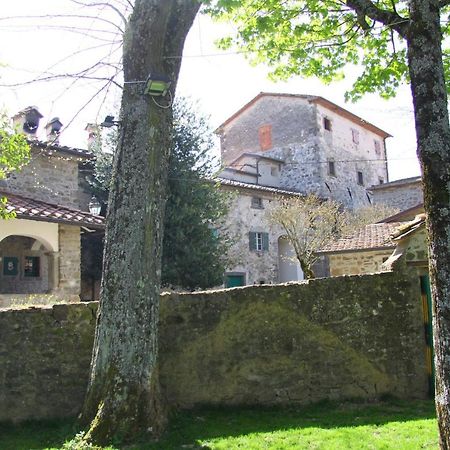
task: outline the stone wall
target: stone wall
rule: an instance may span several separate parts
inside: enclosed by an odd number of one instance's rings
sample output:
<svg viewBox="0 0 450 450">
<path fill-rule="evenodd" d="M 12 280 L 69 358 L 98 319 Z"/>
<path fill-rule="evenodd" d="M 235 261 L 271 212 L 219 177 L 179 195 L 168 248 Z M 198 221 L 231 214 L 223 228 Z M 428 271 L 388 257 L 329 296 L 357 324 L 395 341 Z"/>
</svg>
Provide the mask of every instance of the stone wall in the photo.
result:
<svg viewBox="0 0 450 450">
<path fill-rule="evenodd" d="M 375 273 L 382 271 L 382 265 L 389 257 L 393 253 L 394 248 L 389 249 L 366 251 L 342 252 L 338 254 L 328 254 L 330 274 L 332 276 L 351 275 Z"/>
<path fill-rule="evenodd" d="M 227 254 L 229 263 L 225 273 L 235 273 L 244 274 L 245 284 L 248 285 L 264 283 L 269 284 L 276 283 L 280 280 L 279 265 L 279 238 L 285 234 L 280 226 L 272 224 L 268 218 L 268 214 L 271 209 L 279 204 L 278 196 L 271 193 L 248 189 L 238 189 L 222 186 L 222 189 L 232 193 L 232 201 L 223 225 L 232 240 L 232 244 Z M 251 250 L 249 244 L 249 232 L 257 232 L 268 233 L 268 249 L 263 251 Z M 252 197 L 261 198 L 261 208 L 252 207 Z M 298 268 L 299 279 L 303 278 L 300 268 Z"/>
<path fill-rule="evenodd" d="M 387 181 L 388 176 L 385 158 L 385 148 L 383 135 L 370 129 L 363 121 L 350 120 L 345 114 L 334 108 L 312 103 L 308 99 L 291 96 L 266 95 L 261 97 L 220 129 L 222 161 L 227 165 L 244 152 L 255 152 L 286 161 L 281 167 L 279 184 L 280 188 L 290 189 L 305 193 L 314 193 L 326 198 L 333 198 L 351 209 L 369 205 L 371 200 L 366 191 L 367 187 Z M 270 136 L 270 146 L 262 148 L 260 130 L 266 127 Z M 329 174 L 328 160 L 335 162 L 335 174 Z M 329 122 L 330 129 L 326 130 L 324 126 L 325 117 Z M 362 173 L 363 181 L 358 180 L 358 172 Z M 353 138 L 353 133 L 357 134 L 356 143 Z"/>
<path fill-rule="evenodd" d="M 59 296 L 74 297 L 79 298 L 81 288 L 80 284 L 81 274 L 81 246 L 80 227 L 60 224 L 59 229 L 59 240 L 60 244 L 59 253 L 59 285 L 57 290 Z"/>
<path fill-rule="evenodd" d="M 372 190 L 374 203 L 381 204 L 397 208 L 401 211 L 411 208 L 423 203 L 423 190 L 420 177 L 411 179 L 411 181 L 405 180 L 400 180 L 382 186 L 378 186 Z"/>
<path fill-rule="evenodd" d="M 325 399 L 370 398 L 388 393 L 403 398 L 425 397 L 427 393 L 424 341 L 419 281 L 416 277 L 391 273 L 382 274 L 323 279 L 297 284 L 238 288 L 205 293 L 163 295 L 161 305 L 160 340 L 160 376 L 163 393 L 171 407 L 186 408 L 201 404 L 218 405 L 238 405 L 304 404 Z M 51 308 L 0 311 L 0 421 L 51 418 L 76 415 L 81 406 L 86 386 L 95 324 L 96 303 L 55 305 Z"/>
<path fill-rule="evenodd" d="M 16 194 L 30 197 L 37 200 L 74 208 L 79 209 L 80 196 L 79 185 L 78 163 L 77 159 L 67 155 L 60 154 L 48 155 L 41 150 L 33 150 L 31 161 L 19 172 L 11 174 L 7 179 L 2 181 L 0 185 L 8 191 Z"/>
</svg>

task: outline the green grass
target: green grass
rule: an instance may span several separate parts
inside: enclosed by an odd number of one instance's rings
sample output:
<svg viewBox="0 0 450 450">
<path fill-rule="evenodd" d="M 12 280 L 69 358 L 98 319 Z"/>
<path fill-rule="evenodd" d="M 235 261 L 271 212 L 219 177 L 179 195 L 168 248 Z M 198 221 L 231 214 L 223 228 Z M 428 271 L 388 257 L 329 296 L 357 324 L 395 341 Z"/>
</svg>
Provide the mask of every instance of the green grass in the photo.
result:
<svg viewBox="0 0 450 450">
<path fill-rule="evenodd" d="M 384 403 L 366 404 L 362 403 L 322 404 L 301 408 L 269 408 L 203 409 L 181 412 L 172 417 L 167 432 L 158 443 L 144 443 L 122 448 L 138 450 L 203 449 L 225 450 L 240 449 L 244 450 L 277 449 L 322 449 L 326 450 L 341 449 L 438 449 L 438 434 L 433 402 L 429 401 L 402 402 L 391 401 Z M 0 450 L 28 450 L 63 449 L 71 450 L 76 448 L 67 444 L 78 431 L 73 422 L 30 423 L 20 426 L 0 425 Z"/>
</svg>

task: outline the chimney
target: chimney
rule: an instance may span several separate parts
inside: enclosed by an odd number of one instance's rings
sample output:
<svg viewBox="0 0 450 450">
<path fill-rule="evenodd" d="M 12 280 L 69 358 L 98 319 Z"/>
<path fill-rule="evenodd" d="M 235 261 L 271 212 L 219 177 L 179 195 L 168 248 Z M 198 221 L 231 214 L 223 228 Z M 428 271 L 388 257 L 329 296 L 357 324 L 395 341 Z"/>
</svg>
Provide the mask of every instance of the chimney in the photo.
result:
<svg viewBox="0 0 450 450">
<path fill-rule="evenodd" d="M 29 137 L 36 138 L 36 134 L 38 130 L 39 126 L 39 122 L 42 117 L 42 115 L 35 106 L 30 106 L 20 111 L 13 117 L 13 125 L 15 129 L 19 132 L 23 132 Z"/>
<path fill-rule="evenodd" d="M 58 117 L 55 117 L 49 121 L 45 127 L 47 140 L 49 142 L 57 144 L 59 143 L 59 136 L 63 125 L 60 121 Z"/>
<path fill-rule="evenodd" d="M 88 134 L 87 147 L 90 151 L 100 150 L 100 132 L 99 125 L 92 123 L 88 123 L 85 128 L 85 130 Z"/>
</svg>

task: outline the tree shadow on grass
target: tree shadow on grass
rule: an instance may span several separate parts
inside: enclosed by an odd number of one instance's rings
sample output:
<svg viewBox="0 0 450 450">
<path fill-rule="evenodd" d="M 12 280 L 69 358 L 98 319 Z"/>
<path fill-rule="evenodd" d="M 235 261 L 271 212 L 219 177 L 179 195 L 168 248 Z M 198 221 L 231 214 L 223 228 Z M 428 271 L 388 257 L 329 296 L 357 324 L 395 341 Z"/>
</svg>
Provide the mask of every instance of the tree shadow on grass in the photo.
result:
<svg viewBox="0 0 450 450">
<path fill-rule="evenodd" d="M 391 422 L 404 422 L 415 420 L 435 418 L 434 404 L 431 400 L 405 402 L 395 401 L 372 403 L 350 402 L 341 403 L 325 402 L 307 407 L 265 408 L 260 407 L 250 408 L 203 408 L 180 412 L 171 419 L 170 426 L 166 433 L 158 443 L 142 445 L 134 448 L 141 450 L 160 450 L 190 448 L 203 448 L 197 443 L 220 437 L 234 437 L 256 433 L 268 433 L 280 430 L 313 428 L 331 429 L 343 427 L 355 427 L 367 425 L 382 425 Z"/>
<path fill-rule="evenodd" d="M 281 407 L 265 408 L 261 407 L 221 408 L 200 408 L 188 411 L 181 411 L 171 416 L 169 428 L 159 442 L 155 443 L 144 442 L 127 447 L 117 447 L 139 450 L 201 449 L 199 442 L 224 437 L 233 437 L 255 433 L 274 432 L 280 430 L 315 428 L 330 429 L 345 427 L 354 427 L 366 425 L 381 425 L 391 422 L 403 422 L 422 419 L 431 419 L 435 417 L 434 405 L 432 401 L 418 401 L 404 402 L 391 400 L 387 402 L 372 403 L 354 402 L 337 403 L 333 402 L 326 402 L 306 407 Z M 60 449 L 66 441 L 72 439 L 79 430 L 74 419 L 54 422 L 32 422 L 19 425 L 0 424 L 0 450 L 29 450 Z"/>
</svg>

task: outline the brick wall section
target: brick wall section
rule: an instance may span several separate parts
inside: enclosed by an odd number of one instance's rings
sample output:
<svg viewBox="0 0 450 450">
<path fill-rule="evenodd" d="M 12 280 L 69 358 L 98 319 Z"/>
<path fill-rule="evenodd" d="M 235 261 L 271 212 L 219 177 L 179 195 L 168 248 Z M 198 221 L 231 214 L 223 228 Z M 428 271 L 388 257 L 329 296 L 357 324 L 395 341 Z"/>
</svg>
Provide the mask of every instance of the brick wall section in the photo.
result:
<svg viewBox="0 0 450 450">
<path fill-rule="evenodd" d="M 333 254 L 328 255 L 330 274 L 332 276 L 351 275 L 375 273 L 381 271 L 383 262 L 392 254 L 394 249 L 391 248 L 386 250 L 364 251 L 358 251 L 345 253 Z"/>
<path fill-rule="evenodd" d="M 163 295 L 161 305 L 160 346 L 160 375 L 163 392 L 171 406 L 185 408 L 200 404 L 224 405 L 247 404 L 270 405 L 314 402 L 325 399 L 368 398 L 388 393 L 402 398 L 425 397 L 427 390 L 422 316 L 418 278 L 407 275 L 383 274 L 323 279 L 300 284 L 238 288 L 205 293 Z M 74 416 L 80 409 L 86 385 L 95 324 L 95 303 L 57 305 L 50 308 L 4 311 L 0 313 L 0 421 Z"/>
<path fill-rule="evenodd" d="M 80 227 L 67 225 L 59 225 L 59 240 L 60 244 L 59 259 L 59 289 L 57 289 L 59 296 L 71 297 L 78 297 L 81 289 L 80 285 L 81 273 L 80 263 L 81 259 L 81 250 Z"/>
</svg>

